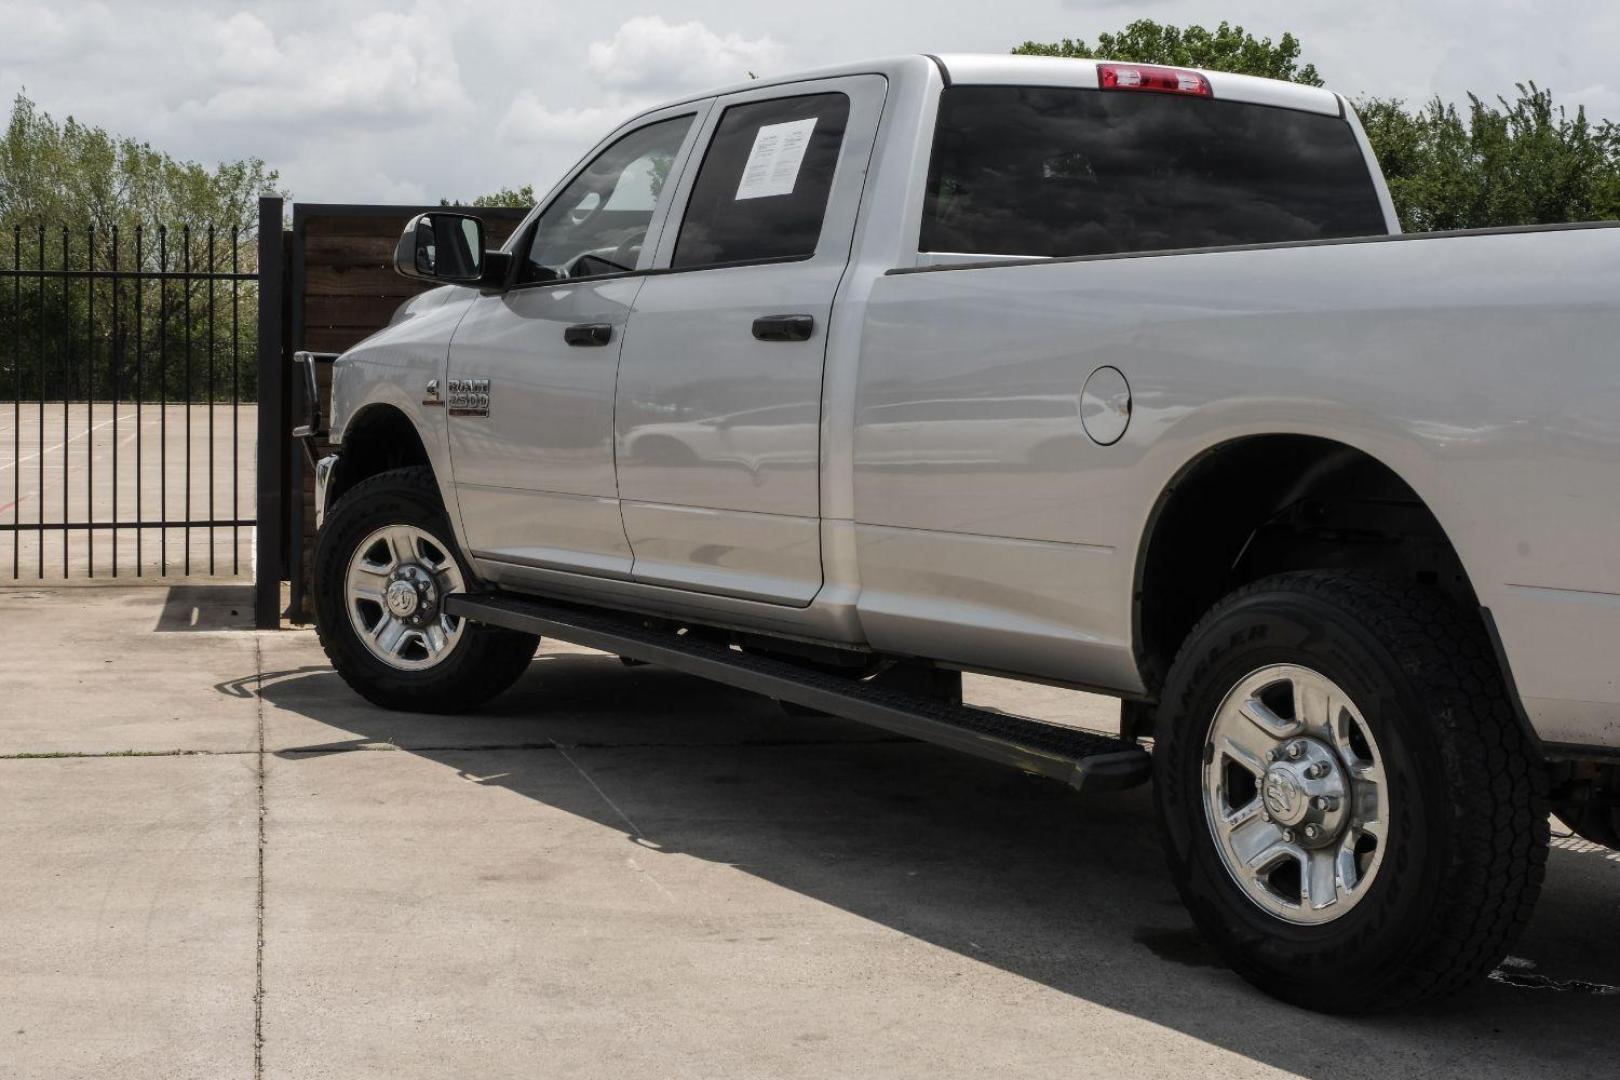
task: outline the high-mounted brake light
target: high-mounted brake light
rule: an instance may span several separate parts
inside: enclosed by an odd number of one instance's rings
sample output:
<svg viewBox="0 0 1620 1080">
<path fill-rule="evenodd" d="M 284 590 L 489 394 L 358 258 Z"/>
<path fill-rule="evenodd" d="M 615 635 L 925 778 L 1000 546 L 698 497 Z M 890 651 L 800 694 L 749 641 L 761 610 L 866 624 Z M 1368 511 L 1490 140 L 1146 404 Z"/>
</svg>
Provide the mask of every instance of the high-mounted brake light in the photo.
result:
<svg viewBox="0 0 1620 1080">
<path fill-rule="evenodd" d="M 1100 85 L 1102 89 L 1135 90 L 1213 97 L 1211 86 L 1207 78 L 1199 72 L 1153 65 L 1104 63 L 1097 66 Z"/>
</svg>

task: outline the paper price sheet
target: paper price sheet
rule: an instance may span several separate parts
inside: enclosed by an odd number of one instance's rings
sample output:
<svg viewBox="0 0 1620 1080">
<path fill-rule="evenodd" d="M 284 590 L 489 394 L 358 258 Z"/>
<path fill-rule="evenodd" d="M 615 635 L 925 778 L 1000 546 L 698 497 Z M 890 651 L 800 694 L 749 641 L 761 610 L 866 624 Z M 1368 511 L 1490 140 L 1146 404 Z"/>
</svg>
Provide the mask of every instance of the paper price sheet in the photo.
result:
<svg viewBox="0 0 1620 1080">
<path fill-rule="evenodd" d="M 735 198 L 735 201 L 792 194 L 817 118 L 811 118 L 763 126 L 758 130 L 750 153 L 744 167 Z"/>
</svg>

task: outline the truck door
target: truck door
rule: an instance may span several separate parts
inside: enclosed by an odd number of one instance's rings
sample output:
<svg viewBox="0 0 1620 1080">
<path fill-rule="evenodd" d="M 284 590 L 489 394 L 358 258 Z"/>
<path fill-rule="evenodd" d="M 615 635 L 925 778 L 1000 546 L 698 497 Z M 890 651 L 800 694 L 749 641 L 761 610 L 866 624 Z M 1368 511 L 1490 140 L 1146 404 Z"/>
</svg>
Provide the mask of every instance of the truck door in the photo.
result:
<svg viewBox="0 0 1620 1080">
<path fill-rule="evenodd" d="M 615 413 L 619 499 L 636 581 L 791 605 L 808 605 L 822 583 L 819 526 L 819 429 L 826 330 L 832 303 L 849 258 L 861 193 L 887 83 L 874 74 L 765 88 L 718 99 L 702 135 L 702 146 L 679 183 L 652 272 L 635 298 L 621 359 Z"/>
<path fill-rule="evenodd" d="M 519 265 L 510 291 L 477 299 L 452 338 L 442 399 L 446 407 L 454 479 L 468 545 L 495 578 L 521 580 L 539 567 L 627 578 L 632 560 L 619 513 L 613 466 L 613 388 L 630 305 L 644 279 L 634 272 L 651 264 L 657 232 L 672 193 L 664 184 L 694 143 L 707 102 L 654 113 L 615 138 L 583 166 L 516 237 L 510 249 Z"/>
</svg>

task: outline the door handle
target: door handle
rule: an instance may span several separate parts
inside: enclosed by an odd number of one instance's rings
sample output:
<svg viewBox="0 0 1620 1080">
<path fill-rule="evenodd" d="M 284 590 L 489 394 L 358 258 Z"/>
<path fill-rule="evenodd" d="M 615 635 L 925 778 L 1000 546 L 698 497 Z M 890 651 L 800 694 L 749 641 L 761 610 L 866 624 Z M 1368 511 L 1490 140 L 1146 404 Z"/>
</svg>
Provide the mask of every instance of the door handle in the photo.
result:
<svg viewBox="0 0 1620 1080">
<path fill-rule="evenodd" d="M 603 323 L 599 324 L 580 324 L 567 327 L 564 332 L 565 342 L 571 346 L 605 346 L 611 341 L 613 329 L 611 324 Z"/>
<path fill-rule="evenodd" d="M 774 341 L 795 342 L 808 340 L 812 335 L 814 328 L 813 316 L 802 314 L 764 316 L 754 319 L 752 326 L 752 333 L 755 338 L 762 341 Z"/>
</svg>

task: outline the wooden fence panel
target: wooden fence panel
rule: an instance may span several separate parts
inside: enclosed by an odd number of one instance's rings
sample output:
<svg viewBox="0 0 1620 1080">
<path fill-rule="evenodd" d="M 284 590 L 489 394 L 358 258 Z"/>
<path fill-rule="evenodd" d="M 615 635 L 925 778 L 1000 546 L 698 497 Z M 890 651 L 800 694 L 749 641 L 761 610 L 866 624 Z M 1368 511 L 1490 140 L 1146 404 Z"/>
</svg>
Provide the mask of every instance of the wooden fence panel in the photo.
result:
<svg viewBox="0 0 1620 1080">
<path fill-rule="evenodd" d="M 395 274 L 391 266 L 399 235 L 412 216 L 434 207 L 367 207 L 306 205 L 294 207 L 294 349 L 341 353 L 387 324 L 400 303 L 433 286 Z M 528 211 L 517 208 L 486 208 L 473 211 L 485 221 L 486 243 L 493 248 L 503 243 Z"/>
<path fill-rule="evenodd" d="M 287 355 L 299 350 L 340 354 L 388 324 L 401 303 L 434 286 L 393 272 L 393 254 L 404 225 L 417 214 L 437 207 L 303 204 L 295 206 L 288 292 L 292 314 Z M 294 448 L 295 460 L 291 462 L 295 507 L 290 516 L 288 541 L 292 591 L 288 616 L 296 623 L 312 619 L 309 588 L 315 526 L 313 472 L 304 460 L 302 448 Z M 529 211 L 522 208 L 482 208 L 466 211 L 478 215 L 485 223 L 486 244 L 492 248 L 502 245 Z M 330 364 L 316 366 L 322 414 L 329 417 Z"/>
</svg>

